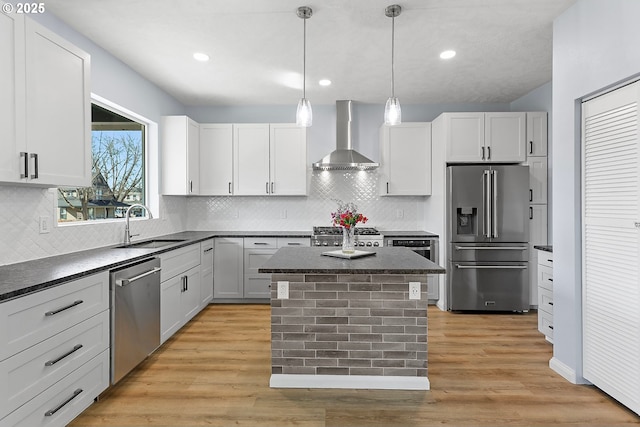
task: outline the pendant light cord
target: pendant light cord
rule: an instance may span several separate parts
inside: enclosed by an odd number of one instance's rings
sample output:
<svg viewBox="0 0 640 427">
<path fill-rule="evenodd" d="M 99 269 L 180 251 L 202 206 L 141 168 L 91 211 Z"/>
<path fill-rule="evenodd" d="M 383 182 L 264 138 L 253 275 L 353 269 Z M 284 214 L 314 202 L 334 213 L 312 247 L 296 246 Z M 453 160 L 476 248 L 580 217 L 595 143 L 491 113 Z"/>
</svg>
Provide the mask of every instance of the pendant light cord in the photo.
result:
<svg viewBox="0 0 640 427">
<path fill-rule="evenodd" d="M 391 78 L 392 93 L 392 97 L 395 98 L 395 86 L 394 81 L 395 83 L 394 72 L 394 57 L 395 35 L 395 16 L 393 16 L 392 19 L 392 55 L 391 68 L 391 72 L 392 80 Z"/>
<path fill-rule="evenodd" d="M 303 98 L 307 99 L 306 98 L 306 24 L 307 18 L 303 19 Z"/>
</svg>

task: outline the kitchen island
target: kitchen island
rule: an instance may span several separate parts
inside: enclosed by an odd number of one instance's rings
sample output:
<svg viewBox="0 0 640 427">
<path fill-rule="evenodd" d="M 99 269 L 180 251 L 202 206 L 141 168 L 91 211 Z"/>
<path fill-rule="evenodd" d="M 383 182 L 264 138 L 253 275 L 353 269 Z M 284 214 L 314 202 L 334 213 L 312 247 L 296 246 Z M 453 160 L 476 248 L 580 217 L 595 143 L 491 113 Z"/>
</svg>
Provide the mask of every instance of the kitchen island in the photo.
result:
<svg viewBox="0 0 640 427">
<path fill-rule="evenodd" d="M 327 248 L 282 248 L 258 270 L 262 273 L 271 273 L 271 328 L 272 370 L 270 386 L 276 388 L 344 388 L 428 390 L 430 386 L 427 374 L 427 275 L 446 273 L 443 268 L 408 249 L 392 247 L 371 249 L 374 255 L 356 259 L 345 259 L 323 256 Z M 417 292 L 410 292 L 412 286 Z"/>
</svg>

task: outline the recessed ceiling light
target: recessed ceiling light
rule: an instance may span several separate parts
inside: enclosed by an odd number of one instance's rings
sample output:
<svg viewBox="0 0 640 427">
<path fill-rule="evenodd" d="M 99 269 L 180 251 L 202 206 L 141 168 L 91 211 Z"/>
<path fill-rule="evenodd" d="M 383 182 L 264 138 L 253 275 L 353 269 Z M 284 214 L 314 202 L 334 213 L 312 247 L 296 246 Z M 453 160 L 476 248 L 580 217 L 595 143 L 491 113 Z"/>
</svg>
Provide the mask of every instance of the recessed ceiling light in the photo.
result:
<svg viewBox="0 0 640 427">
<path fill-rule="evenodd" d="M 322 86 L 327 86 L 331 85 L 332 82 L 330 80 L 326 79 L 323 79 L 319 81 L 319 85 Z"/>
<path fill-rule="evenodd" d="M 193 54 L 193 58 L 196 60 L 201 62 L 205 62 L 209 60 L 210 59 L 209 55 L 199 52 L 197 52 Z"/>
<path fill-rule="evenodd" d="M 449 59 L 453 58 L 456 54 L 457 53 L 453 50 L 445 50 L 440 54 L 440 58 L 443 59 Z"/>
</svg>

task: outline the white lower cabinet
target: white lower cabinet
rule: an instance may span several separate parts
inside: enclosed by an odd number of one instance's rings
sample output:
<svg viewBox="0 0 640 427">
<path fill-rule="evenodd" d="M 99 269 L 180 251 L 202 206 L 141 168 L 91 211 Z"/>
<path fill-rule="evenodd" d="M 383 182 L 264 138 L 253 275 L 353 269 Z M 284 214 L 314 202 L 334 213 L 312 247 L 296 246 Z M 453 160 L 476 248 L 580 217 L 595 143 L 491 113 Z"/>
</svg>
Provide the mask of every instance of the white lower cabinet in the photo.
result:
<svg viewBox="0 0 640 427">
<path fill-rule="evenodd" d="M 244 285 L 243 294 L 245 299 L 266 299 L 270 298 L 270 292 L 271 274 L 259 273 L 258 269 L 277 252 L 277 238 L 244 238 Z"/>
<path fill-rule="evenodd" d="M 265 300 L 270 298 L 270 290 L 271 274 L 259 273 L 258 269 L 281 247 L 310 247 L 310 237 L 247 237 L 245 238 L 216 238 L 214 253 L 214 302 L 241 302 L 249 300 Z"/>
<path fill-rule="evenodd" d="M 0 409 L 0 426 L 58 426 L 67 424 L 88 406 L 109 385 L 109 326 L 110 322 L 109 299 L 109 272 L 103 272 L 59 285 L 42 291 L 0 304 Z"/>
<path fill-rule="evenodd" d="M 214 300 L 227 299 L 238 299 L 243 298 L 243 237 L 238 238 L 216 238 L 214 250 Z"/>
<path fill-rule="evenodd" d="M 201 243 L 201 266 L 200 270 L 201 274 L 201 284 L 200 300 L 201 308 L 204 308 L 213 298 L 213 292 L 214 272 L 213 268 L 214 264 L 214 240 L 211 239 Z"/>
<path fill-rule="evenodd" d="M 95 398 L 108 387 L 110 370 L 110 353 L 108 348 L 101 353 L 22 406 L 0 421 L 0 426 L 25 427 L 37 427 L 46 426 L 57 427 L 66 425 L 93 403 Z"/>
<path fill-rule="evenodd" d="M 199 312 L 202 306 L 201 302 L 200 244 L 195 244 L 166 253 L 160 255 L 162 268 L 161 277 L 161 306 L 160 310 L 161 316 L 161 342 L 162 344 Z"/>
<path fill-rule="evenodd" d="M 538 275 L 537 283 L 538 289 L 538 329 L 543 334 L 549 342 L 553 343 L 553 253 L 545 251 L 538 250 L 538 261 L 537 265 Z"/>
</svg>

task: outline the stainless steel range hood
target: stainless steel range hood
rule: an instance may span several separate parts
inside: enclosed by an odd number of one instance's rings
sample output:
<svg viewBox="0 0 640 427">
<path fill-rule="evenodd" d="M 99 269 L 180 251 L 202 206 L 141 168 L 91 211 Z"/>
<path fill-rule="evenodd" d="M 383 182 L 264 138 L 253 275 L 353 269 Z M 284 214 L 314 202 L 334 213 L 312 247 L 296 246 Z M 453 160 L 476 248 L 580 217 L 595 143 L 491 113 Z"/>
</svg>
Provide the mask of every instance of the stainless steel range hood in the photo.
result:
<svg viewBox="0 0 640 427">
<path fill-rule="evenodd" d="M 330 170 L 367 170 L 376 168 L 380 165 L 352 149 L 352 129 L 351 131 L 352 116 L 351 105 L 352 101 L 348 100 L 340 100 L 336 102 L 336 150 L 333 151 L 319 161 L 312 164 L 313 169 Z"/>
</svg>

